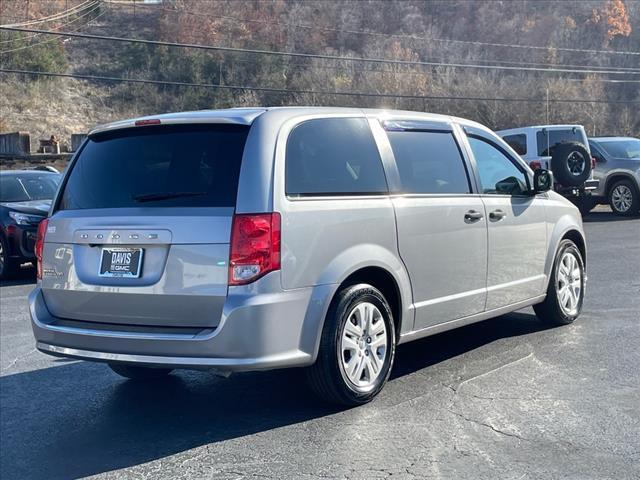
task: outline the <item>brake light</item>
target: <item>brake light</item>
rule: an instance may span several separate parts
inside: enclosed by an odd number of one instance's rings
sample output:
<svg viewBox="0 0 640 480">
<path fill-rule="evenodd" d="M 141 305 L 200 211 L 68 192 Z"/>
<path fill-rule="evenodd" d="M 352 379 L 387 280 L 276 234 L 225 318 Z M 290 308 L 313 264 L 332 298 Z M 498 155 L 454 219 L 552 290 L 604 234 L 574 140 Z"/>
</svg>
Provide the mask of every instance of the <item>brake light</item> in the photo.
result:
<svg viewBox="0 0 640 480">
<path fill-rule="evenodd" d="M 153 125 L 157 125 L 161 124 L 161 123 L 160 119 L 146 119 L 142 120 L 139 120 L 135 121 L 134 125 L 137 126 Z"/>
<path fill-rule="evenodd" d="M 37 278 L 42 280 L 42 258 L 45 239 L 46 232 L 48 227 L 48 219 L 44 219 L 39 223 L 37 231 L 37 235 L 35 245 L 35 253 L 37 260 Z"/>
<path fill-rule="evenodd" d="M 596 168 L 596 159 L 595 157 L 591 157 L 591 164 L 592 170 Z"/>
<path fill-rule="evenodd" d="M 262 214 L 235 214 L 233 220 L 230 249 L 229 272 L 229 285 L 243 285 L 254 281 L 272 271 L 280 269 L 281 218 L 278 212 Z"/>
<path fill-rule="evenodd" d="M 529 164 L 532 169 L 535 170 L 542 168 L 541 162 L 538 160 L 534 160 L 529 163 Z"/>
</svg>

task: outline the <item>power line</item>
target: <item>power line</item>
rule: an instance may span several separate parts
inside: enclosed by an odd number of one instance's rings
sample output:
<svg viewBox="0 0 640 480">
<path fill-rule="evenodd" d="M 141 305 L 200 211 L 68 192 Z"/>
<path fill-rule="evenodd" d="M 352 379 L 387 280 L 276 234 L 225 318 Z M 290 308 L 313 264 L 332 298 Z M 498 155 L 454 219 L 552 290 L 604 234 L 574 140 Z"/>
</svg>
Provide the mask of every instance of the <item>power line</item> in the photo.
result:
<svg viewBox="0 0 640 480">
<path fill-rule="evenodd" d="M 286 94 L 301 94 L 364 97 L 428 100 L 449 100 L 482 101 L 524 102 L 545 103 L 547 99 L 525 98 L 494 98 L 463 96 L 441 96 L 373 93 L 367 92 L 348 92 L 322 91 L 306 89 L 290 89 L 271 87 L 259 87 L 235 85 L 228 85 L 187 82 L 165 81 L 149 79 L 139 79 L 78 74 L 10 69 L 0 69 L 0 73 L 47 76 L 79 79 L 95 81 L 118 82 L 174 86 L 197 87 L 231 90 L 239 90 Z M 618 104 L 631 104 L 640 103 L 640 101 L 614 101 L 599 99 L 549 99 L 548 102 L 561 103 L 595 103 Z"/>
<path fill-rule="evenodd" d="M 31 25 L 53 21 L 61 19 L 67 17 L 76 13 L 76 10 L 81 10 L 97 4 L 99 3 L 99 0 L 87 0 L 82 3 L 66 10 L 38 19 L 12 24 L 5 25 L 1 25 L 1 27 L 18 27 Z M 85 5 L 91 3 L 93 5 Z"/>
<path fill-rule="evenodd" d="M 82 10 L 83 11 L 73 12 L 79 16 L 71 20 L 56 27 L 58 30 L 71 24 L 76 22 L 80 19 L 83 18 L 100 9 L 100 4 L 97 0 L 91 5 L 87 6 L 87 8 Z M 18 37 L 0 41 L 0 44 L 22 41 L 25 41 L 36 37 L 43 36 L 37 33 L 32 35 L 21 38 Z M 1 54 L 6 52 L 0 52 Z"/>
<path fill-rule="evenodd" d="M 0 27 L 1 30 L 29 32 L 92 39 L 145 44 L 228 52 L 306 58 L 355 62 L 365 62 L 382 64 L 405 65 L 415 65 L 435 67 L 465 68 L 516 71 L 534 71 L 548 73 L 578 73 L 632 75 L 638 75 L 640 72 L 623 72 L 612 70 L 583 70 L 560 68 L 519 67 L 511 66 L 483 65 L 460 63 L 432 62 L 424 61 L 413 61 L 392 59 L 357 57 L 351 57 L 323 54 L 314 54 L 295 52 L 287 52 L 268 50 L 217 46 L 150 40 L 139 39 L 101 35 L 96 35 L 14 27 Z"/>
<path fill-rule="evenodd" d="M 423 41 L 428 41 L 465 44 L 479 46 L 489 46 L 493 47 L 547 50 L 553 49 L 559 51 L 586 53 L 633 55 L 640 55 L 640 52 L 568 48 L 564 47 L 540 46 L 496 43 L 454 39 L 450 39 L 427 37 L 410 34 L 396 34 L 358 30 L 349 30 L 326 27 L 315 25 L 306 25 L 264 20 L 243 19 L 238 17 L 228 16 L 224 15 L 222 16 L 190 11 L 185 9 L 174 9 L 159 7 L 149 4 L 143 6 L 152 7 L 159 10 L 168 11 L 174 13 L 184 13 L 189 15 L 209 17 L 218 19 L 229 20 L 244 23 L 253 23 L 271 25 L 276 25 L 289 28 L 309 29 L 327 31 L 341 33 L 409 39 Z M 106 0 L 108 3 L 117 4 L 114 2 L 110 2 Z"/>
<path fill-rule="evenodd" d="M 0 51 L 0 55 L 1 55 L 35 47 L 39 45 L 50 43 L 56 40 L 55 38 L 46 40 L 29 44 L 7 50 Z M 99 13 L 94 17 L 87 20 L 87 22 L 74 28 L 75 28 L 74 32 L 79 32 L 83 28 L 87 27 L 91 23 L 104 15 L 108 12 L 106 10 Z M 99 10 L 101 6 L 97 5 L 93 9 L 74 19 L 62 25 L 59 28 L 69 25 Z M 25 38 L 17 38 L 6 41 L 0 43 L 4 43 L 12 41 L 26 41 L 41 34 L 33 34 L 35 35 Z"/>
</svg>

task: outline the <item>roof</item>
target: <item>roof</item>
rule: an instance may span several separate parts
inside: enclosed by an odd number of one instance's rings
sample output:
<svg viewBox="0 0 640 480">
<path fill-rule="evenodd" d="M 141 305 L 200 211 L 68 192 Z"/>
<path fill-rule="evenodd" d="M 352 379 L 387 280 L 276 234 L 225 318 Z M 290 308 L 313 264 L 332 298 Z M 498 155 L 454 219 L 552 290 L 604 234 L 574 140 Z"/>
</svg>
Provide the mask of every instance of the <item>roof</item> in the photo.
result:
<svg viewBox="0 0 640 480">
<path fill-rule="evenodd" d="M 342 107 L 327 107 L 290 106 L 286 107 L 266 107 L 238 108 L 181 112 L 153 115 L 119 121 L 99 126 L 90 131 L 89 135 L 97 133 L 135 126 L 136 122 L 151 120 L 158 120 L 166 124 L 220 123 L 243 125 L 251 125 L 255 119 L 267 112 L 277 113 L 279 117 L 286 116 L 292 117 L 306 115 L 335 113 L 342 114 L 362 114 L 379 117 L 388 117 L 400 116 L 426 120 L 448 122 L 455 121 L 462 124 L 487 129 L 483 125 L 465 119 L 443 115 L 421 112 L 383 109 L 365 109 Z"/>
<path fill-rule="evenodd" d="M 546 125 L 528 126 L 508 129 L 500 130 L 496 131 L 497 134 L 503 136 L 501 135 L 516 133 L 521 133 L 527 130 L 540 130 L 544 129 L 551 130 L 567 129 L 578 128 L 582 129 L 585 128 L 581 125 L 575 124 L 557 124 L 555 125 Z"/>
<path fill-rule="evenodd" d="M 0 175 L 10 174 L 33 175 L 59 175 L 61 174 L 45 170 L 23 169 L 17 169 L 15 170 L 0 170 Z"/>
<path fill-rule="evenodd" d="M 608 136 L 604 137 L 589 137 L 589 140 L 604 141 L 610 141 L 629 140 L 638 140 L 638 139 L 634 137 L 618 136 Z"/>
</svg>

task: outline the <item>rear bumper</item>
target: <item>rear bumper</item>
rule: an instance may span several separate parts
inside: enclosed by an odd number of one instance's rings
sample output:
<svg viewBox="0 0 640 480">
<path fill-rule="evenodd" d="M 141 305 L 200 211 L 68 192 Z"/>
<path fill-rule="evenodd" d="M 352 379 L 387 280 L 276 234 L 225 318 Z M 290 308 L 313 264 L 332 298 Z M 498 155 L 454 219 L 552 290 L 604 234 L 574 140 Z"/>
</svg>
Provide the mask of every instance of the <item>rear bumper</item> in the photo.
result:
<svg viewBox="0 0 640 480">
<path fill-rule="evenodd" d="M 597 189 L 599 185 L 599 180 L 586 180 L 584 184 L 584 190 L 592 191 Z"/>
<path fill-rule="evenodd" d="M 273 288 L 279 281 L 278 271 L 249 286 L 230 288 L 220 324 L 217 328 L 189 329 L 171 328 L 150 330 L 126 328 L 113 328 L 91 322 L 68 322 L 50 315 L 39 286 L 29 296 L 32 326 L 38 350 L 48 354 L 100 362 L 121 363 L 177 368 L 214 369 L 225 371 L 263 370 L 310 365 L 314 362 L 324 317 L 335 286 L 329 285 L 285 291 Z"/>
</svg>

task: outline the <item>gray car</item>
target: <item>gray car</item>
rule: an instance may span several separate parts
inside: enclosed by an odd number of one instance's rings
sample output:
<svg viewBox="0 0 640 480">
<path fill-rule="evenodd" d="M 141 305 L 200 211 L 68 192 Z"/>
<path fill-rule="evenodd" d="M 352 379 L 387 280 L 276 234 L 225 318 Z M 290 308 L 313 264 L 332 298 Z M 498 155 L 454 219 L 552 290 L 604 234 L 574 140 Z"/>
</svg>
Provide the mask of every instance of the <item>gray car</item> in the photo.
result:
<svg viewBox="0 0 640 480">
<path fill-rule="evenodd" d="M 599 180 L 599 187 L 593 193 L 596 203 L 609 204 L 614 213 L 625 216 L 640 214 L 640 139 L 629 137 L 593 137 L 588 140 L 592 154 L 596 160 L 596 166 L 593 177 Z"/>
<path fill-rule="evenodd" d="M 585 290 L 585 240 L 579 211 L 567 200 L 549 189 L 553 179 L 547 170 L 532 171 L 504 141 L 482 125 L 458 118 L 412 112 L 331 108 L 253 108 L 169 114 L 113 123 L 93 130 L 69 166 L 47 220 L 41 225 L 37 245 L 39 282 L 29 299 L 33 329 L 40 352 L 108 363 L 114 371 L 128 378 L 158 377 L 178 368 L 232 371 L 304 367 L 311 387 L 327 401 L 351 405 L 367 403 L 385 386 L 393 364 L 396 345 L 533 305 L 539 318 L 553 324 L 569 324 L 580 314 Z"/>
</svg>

